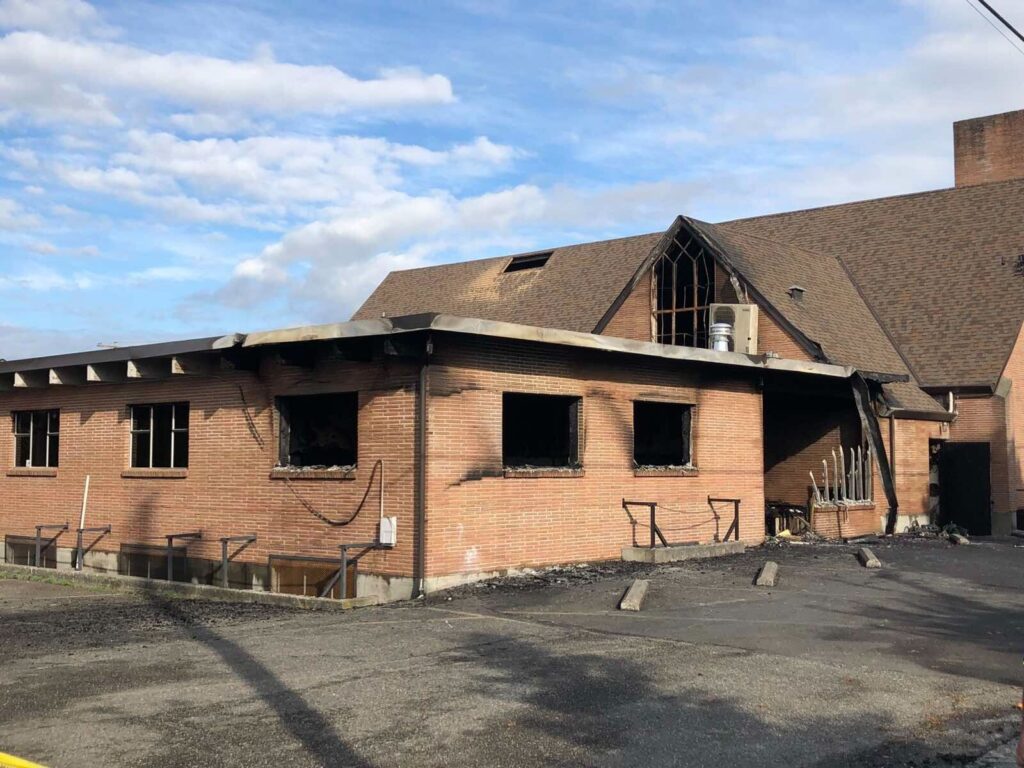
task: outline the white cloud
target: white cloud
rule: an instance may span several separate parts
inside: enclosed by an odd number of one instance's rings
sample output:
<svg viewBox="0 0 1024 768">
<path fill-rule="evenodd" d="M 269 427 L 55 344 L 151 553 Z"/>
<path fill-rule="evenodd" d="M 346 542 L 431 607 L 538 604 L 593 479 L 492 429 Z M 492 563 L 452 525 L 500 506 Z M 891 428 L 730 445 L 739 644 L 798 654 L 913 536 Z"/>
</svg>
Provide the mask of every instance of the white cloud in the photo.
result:
<svg viewBox="0 0 1024 768">
<path fill-rule="evenodd" d="M 293 218 L 310 220 L 322 206 L 345 206 L 386 195 L 402 186 L 404 170 L 436 174 L 444 178 L 477 177 L 503 169 L 521 154 L 516 149 L 495 143 L 484 137 L 439 150 L 364 137 L 257 136 L 242 139 L 226 138 L 182 139 L 172 134 L 135 131 L 126 134 L 124 149 L 105 158 L 84 156 L 83 160 L 106 160 L 106 166 L 56 161 L 44 169 L 62 184 L 80 191 L 110 195 L 190 221 L 235 223 L 256 228 L 283 228 Z"/>
<path fill-rule="evenodd" d="M 243 115 L 235 113 L 220 114 L 205 112 L 193 112 L 189 113 L 176 113 L 169 116 L 168 121 L 173 127 L 188 135 L 205 136 L 248 134 L 256 128 L 254 123 Z"/>
<path fill-rule="evenodd" d="M 28 250 L 41 255 L 52 255 L 59 252 L 59 248 L 55 245 L 49 242 L 43 241 L 31 241 L 25 245 Z"/>
<path fill-rule="evenodd" d="M 85 291 L 114 286 L 129 286 L 152 282 L 162 283 L 169 282 L 190 282 L 202 279 L 205 275 L 194 267 L 178 265 L 160 265 L 122 274 L 100 274 L 82 271 L 70 273 L 47 266 L 31 265 L 13 274 L 0 275 L 0 290 L 23 289 L 40 292 L 57 291 Z"/>
<path fill-rule="evenodd" d="M 6 106 L 44 118 L 115 124 L 119 121 L 109 97 L 115 93 L 168 102 L 207 113 L 239 113 L 288 116 L 300 113 L 334 115 L 355 110 L 375 110 L 450 103 L 454 100 L 450 80 L 438 74 L 428 75 L 412 69 L 384 70 L 376 78 L 360 80 L 332 66 L 299 65 L 262 60 L 234 60 L 176 52 L 160 54 L 121 44 L 62 39 L 35 32 L 14 32 L 0 39 L 0 97 Z"/>
<path fill-rule="evenodd" d="M 81 289 L 91 287 L 93 281 L 86 275 L 66 275 L 50 267 L 31 266 L 17 273 L 0 276 L 0 289 L 24 289 L 41 292 L 57 290 L 69 290 L 75 288 Z"/>
<path fill-rule="evenodd" d="M 4 157 L 25 170 L 34 170 L 38 168 L 40 163 L 37 154 L 29 149 L 16 147 L 4 146 L 0 148 L 0 156 Z"/>
<path fill-rule="evenodd" d="M 41 223 L 39 217 L 24 210 L 18 202 L 9 198 L 0 198 L 0 231 L 7 230 L 19 230 L 33 228 Z"/>
<path fill-rule="evenodd" d="M 75 33 L 85 28 L 100 26 L 99 15 L 93 6 L 81 0 L 0 0 L 0 28 L 27 30 L 35 30 L 62 35 Z"/>
<path fill-rule="evenodd" d="M 250 306 L 272 297 L 288 297 L 330 318 L 345 317 L 390 270 L 422 266 L 439 251 L 449 246 L 449 239 L 483 234 L 498 235 L 516 223 L 535 219 L 543 213 L 544 201 L 540 189 L 526 185 L 461 200 L 441 191 L 416 197 L 393 191 L 334 211 L 331 217 L 296 228 L 256 256 L 245 259 L 236 266 L 232 280 L 217 293 L 217 298 L 230 306 Z"/>
</svg>

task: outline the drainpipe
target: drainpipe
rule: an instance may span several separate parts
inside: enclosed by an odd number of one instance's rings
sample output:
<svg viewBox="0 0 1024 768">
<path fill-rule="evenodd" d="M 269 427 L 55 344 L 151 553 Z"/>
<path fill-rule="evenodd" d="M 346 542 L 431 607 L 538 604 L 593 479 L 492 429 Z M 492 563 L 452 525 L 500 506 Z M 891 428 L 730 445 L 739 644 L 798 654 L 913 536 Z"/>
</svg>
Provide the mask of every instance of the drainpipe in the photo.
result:
<svg viewBox="0 0 1024 768">
<path fill-rule="evenodd" d="M 420 366 L 417 389 L 417 437 L 416 486 L 415 525 L 416 531 L 413 597 L 422 597 L 425 593 L 426 551 L 427 459 L 427 406 L 429 379 L 429 363 L 433 348 L 432 340 L 428 333 L 425 343 L 423 359 Z"/>
</svg>

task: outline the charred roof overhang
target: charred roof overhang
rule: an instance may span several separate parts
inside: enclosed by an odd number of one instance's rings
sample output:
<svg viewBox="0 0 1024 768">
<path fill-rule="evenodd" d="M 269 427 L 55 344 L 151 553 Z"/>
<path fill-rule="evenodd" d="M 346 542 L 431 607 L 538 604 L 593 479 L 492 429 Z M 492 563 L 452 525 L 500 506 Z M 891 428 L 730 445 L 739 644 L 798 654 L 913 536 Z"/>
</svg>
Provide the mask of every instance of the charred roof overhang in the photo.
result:
<svg viewBox="0 0 1024 768">
<path fill-rule="evenodd" d="M 536 343 L 656 359 L 717 366 L 726 368 L 781 372 L 845 379 L 854 374 L 853 368 L 811 361 L 801 361 L 700 348 L 664 345 L 585 333 L 430 313 L 424 314 L 276 330 L 135 347 L 102 350 L 0 363 L 0 389 L 97 382 L 121 382 L 159 378 L 188 373 L 213 373 L 221 356 L 240 367 L 254 370 L 258 349 L 276 353 L 286 364 L 313 365 L 321 351 L 355 359 L 367 359 L 366 343 L 376 338 L 385 340 L 384 353 L 401 356 L 415 353 L 418 348 L 411 337 L 408 343 L 401 339 L 429 331 Z"/>
</svg>

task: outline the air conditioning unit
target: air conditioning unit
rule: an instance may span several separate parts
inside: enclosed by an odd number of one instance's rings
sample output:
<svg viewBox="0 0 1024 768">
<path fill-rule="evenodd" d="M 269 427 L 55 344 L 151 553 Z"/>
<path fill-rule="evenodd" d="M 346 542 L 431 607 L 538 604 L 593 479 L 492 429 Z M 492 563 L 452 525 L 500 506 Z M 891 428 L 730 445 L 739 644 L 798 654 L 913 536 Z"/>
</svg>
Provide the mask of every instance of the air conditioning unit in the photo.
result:
<svg viewBox="0 0 1024 768">
<path fill-rule="evenodd" d="M 709 326 L 716 323 L 727 323 L 733 327 L 733 344 L 732 351 L 748 354 L 758 354 L 758 307 L 753 304 L 726 304 L 714 303 L 710 305 L 709 320 Z"/>
</svg>

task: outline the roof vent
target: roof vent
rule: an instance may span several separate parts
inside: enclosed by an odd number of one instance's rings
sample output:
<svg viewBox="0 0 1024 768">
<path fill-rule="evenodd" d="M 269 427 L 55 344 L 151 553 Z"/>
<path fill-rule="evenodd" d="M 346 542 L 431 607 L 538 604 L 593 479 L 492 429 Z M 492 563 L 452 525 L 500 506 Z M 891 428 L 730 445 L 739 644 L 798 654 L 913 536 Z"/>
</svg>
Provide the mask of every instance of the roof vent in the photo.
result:
<svg viewBox="0 0 1024 768">
<path fill-rule="evenodd" d="M 505 273 L 521 271 L 540 268 L 546 264 L 553 253 L 549 251 L 547 252 L 535 253 L 512 257 L 504 270 Z"/>
<path fill-rule="evenodd" d="M 1019 254 L 1015 263 L 1013 271 L 1015 275 L 1024 276 L 1024 254 L 1020 255 Z"/>
<path fill-rule="evenodd" d="M 791 285 L 787 290 L 787 292 L 792 299 L 796 301 L 801 301 L 806 290 L 805 288 L 799 285 Z"/>
</svg>

